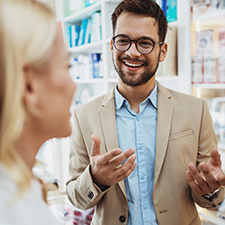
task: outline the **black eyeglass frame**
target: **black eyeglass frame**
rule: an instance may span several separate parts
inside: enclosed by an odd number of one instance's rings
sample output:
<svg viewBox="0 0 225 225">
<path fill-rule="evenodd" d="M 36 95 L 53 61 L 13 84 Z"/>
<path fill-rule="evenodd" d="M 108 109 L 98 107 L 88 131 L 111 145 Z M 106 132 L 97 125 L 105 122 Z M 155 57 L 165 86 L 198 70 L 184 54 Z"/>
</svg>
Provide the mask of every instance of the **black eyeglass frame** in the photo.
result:
<svg viewBox="0 0 225 225">
<path fill-rule="evenodd" d="M 155 42 L 150 38 L 144 37 L 144 38 L 142 37 L 136 40 L 131 40 L 127 35 L 123 35 L 119 34 L 120 35 L 117 35 L 113 37 L 112 38 L 114 47 L 119 51 L 121 52 L 125 52 L 125 51 L 129 50 L 130 46 L 131 47 L 133 41 L 135 44 L 136 48 L 138 52 L 145 55 L 150 54 L 153 50 L 155 45 L 157 44 L 161 45 L 165 43 L 163 42 Z M 143 53 L 139 51 L 137 44 L 137 43 L 140 39 L 144 39 L 152 41 L 153 45 L 152 49 L 151 51 L 147 53 Z M 125 50 L 120 50 L 116 47 L 115 40 L 118 36 L 125 37 L 129 39 L 130 41 L 130 43 L 127 49 Z"/>
</svg>

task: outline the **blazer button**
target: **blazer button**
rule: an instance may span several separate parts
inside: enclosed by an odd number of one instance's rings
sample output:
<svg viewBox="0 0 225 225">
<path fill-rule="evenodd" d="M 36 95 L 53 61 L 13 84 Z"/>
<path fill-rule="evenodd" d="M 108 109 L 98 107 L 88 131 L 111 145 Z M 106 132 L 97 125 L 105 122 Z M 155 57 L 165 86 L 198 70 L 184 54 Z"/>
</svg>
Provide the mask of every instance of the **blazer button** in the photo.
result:
<svg viewBox="0 0 225 225">
<path fill-rule="evenodd" d="M 120 216 L 119 218 L 120 222 L 124 223 L 126 220 L 126 218 L 124 216 Z"/>
</svg>

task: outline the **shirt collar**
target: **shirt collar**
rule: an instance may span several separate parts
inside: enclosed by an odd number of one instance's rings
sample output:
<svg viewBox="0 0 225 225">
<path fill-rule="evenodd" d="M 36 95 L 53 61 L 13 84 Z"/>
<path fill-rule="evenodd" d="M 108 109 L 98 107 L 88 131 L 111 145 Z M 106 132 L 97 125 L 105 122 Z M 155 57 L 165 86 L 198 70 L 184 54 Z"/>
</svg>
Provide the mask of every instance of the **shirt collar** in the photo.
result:
<svg viewBox="0 0 225 225">
<path fill-rule="evenodd" d="M 124 104 L 128 104 L 127 100 L 120 94 L 117 88 L 117 84 L 115 90 L 115 97 L 116 109 L 120 109 Z M 156 109 L 157 107 L 157 81 L 154 88 L 150 94 L 143 102 L 146 102 L 148 98 L 149 100 Z"/>
</svg>

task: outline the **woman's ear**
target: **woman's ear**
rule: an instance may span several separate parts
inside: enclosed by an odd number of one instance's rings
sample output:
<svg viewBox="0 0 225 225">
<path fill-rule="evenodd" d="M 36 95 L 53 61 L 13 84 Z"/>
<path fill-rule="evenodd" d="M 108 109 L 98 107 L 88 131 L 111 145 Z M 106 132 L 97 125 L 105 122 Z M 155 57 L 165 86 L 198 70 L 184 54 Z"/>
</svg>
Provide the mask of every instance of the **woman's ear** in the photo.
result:
<svg viewBox="0 0 225 225">
<path fill-rule="evenodd" d="M 163 43 L 161 47 L 161 51 L 159 59 L 160 62 L 163 62 L 164 61 L 167 54 L 167 50 L 168 46 L 167 43 Z"/>
<path fill-rule="evenodd" d="M 37 89 L 35 85 L 35 78 L 36 80 L 35 72 L 34 68 L 29 64 L 24 63 L 26 64 L 23 65 L 24 83 L 24 89 L 23 100 L 26 108 L 29 109 L 35 109 L 38 101 L 38 96 Z"/>
</svg>

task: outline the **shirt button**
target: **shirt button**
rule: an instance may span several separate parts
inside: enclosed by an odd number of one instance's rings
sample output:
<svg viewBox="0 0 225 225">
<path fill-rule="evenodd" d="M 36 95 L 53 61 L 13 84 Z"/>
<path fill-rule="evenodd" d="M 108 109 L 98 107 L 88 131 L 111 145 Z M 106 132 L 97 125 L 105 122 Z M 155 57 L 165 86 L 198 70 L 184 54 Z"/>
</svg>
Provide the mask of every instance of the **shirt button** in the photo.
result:
<svg viewBox="0 0 225 225">
<path fill-rule="evenodd" d="M 145 175 L 143 173 L 141 176 L 142 181 L 143 180 L 145 179 Z"/>
<path fill-rule="evenodd" d="M 137 117 L 136 120 L 139 121 L 140 121 L 139 117 Z"/>
<path fill-rule="evenodd" d="M 144 210 L 148 209 L 147 208 L 147 205 L 143 205 Z"/>
<path fill-rule="evenodd" d="M 143 148 L 143 146 L 141 146 L 137 149 L 142 150 Z"/>
<path fill-rule="evenodd" d="M 124 223 L 126 220 L 126 218 L 124 216 L 120 216 L 119 218 L 120 222 Z"/>
</svg>

